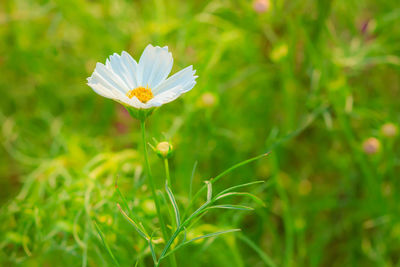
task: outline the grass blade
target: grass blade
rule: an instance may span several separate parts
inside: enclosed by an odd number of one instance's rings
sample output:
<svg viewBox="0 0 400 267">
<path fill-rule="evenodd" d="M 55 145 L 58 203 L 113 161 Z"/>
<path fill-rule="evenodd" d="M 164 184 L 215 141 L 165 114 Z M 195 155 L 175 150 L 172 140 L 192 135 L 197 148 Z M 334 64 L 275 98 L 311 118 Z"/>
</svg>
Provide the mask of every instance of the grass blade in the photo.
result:
<svg viewBox="0 0 400 267">
<path fill-rule="evenodd" d="M 129 208 L 128 204 L 127 203 L 126 199 L 122 193 L 119 189 L 118 184 L 118 180 L 119 176 L 117 174 L 115 182 L 115 188 L 117 193 L 121 199 L 122 200 L 122 204 L 125 210 L 128 212 L 129 216 L 135 217 L 134 218 L 136 221 L 137 219 L 134 214 L 133 214 Z"/>
<path fill-rule="evenodd" d="M 254 210 L 253 208 L 241 205 L 236 205 L 226 204 L 224 205 L 216 205 L 208 207 L 207 210 L 212 209 L 226 209 L 243 210 Z"/>
<path fill-rule="evenodd" d="M 150 240 L 149 238 L 148 242 L 151 252 L 152 258 L 155 266 L 157 266 L 157 259 L 154 248 L 152 242 L 152 237 L 150 237 Z"/>
<path fill-rule="evenodd" d="M 212 233 L 200 236 L 192 239 L 186 242 L 185 241 L 185 245 L 189 243 L 193 242 L 197 240 L 211 237 L 217 236 L 228 233 L 234 232 L 241 231 L 241 229 L 232 229 L 228 230 L 217 232 Z"/>
<path fill-rule="evenodd" d="M 277 266 L 269 256 L 260 248 L 251 240 L 249 238 L 242 234 L 241 234 L 237 236 L 258 254 L 264 263 L 269 267 L 275 267 Z"/>
<path fill-rule="evenodd" d="M 114 256 L 108 244 L 105 239 L 103 234 L 100 228 L 96 222 L 94 222 L 96 229 L 101 239 L 103 244 L 113 261 L 115 265 L 119 267 L 120 266 L 118 262 Z"/>
<path fill-rule="evenodd" d="M 267 156 L 269 155 L 269 151 L 268 153 L 264 153 L 255 157 L 249 159 L 238 163 L 224 171 L 218 175 L 213 179 L 213 182 L 217 182 L 219 179 L 228 174 L 236 169 L 240 167 L 248 164 L 252 162 Z"/>
<path fill-rule="evenodd" d="M 218 175 L 212 180 L 211 179 L 210 183 L 214 183 L 216 182 L 224 176 L 230 173 L 236 169 L 240 167 L 248 164 L 262 158 L 267 156 L 268 154 L 269 156 L 269 151 L 268 153 L 264 153 L 249 159 L 243 161 L 236 164 L 224 171 Z M 204 185 L 195 195 L 192 199 L 189 205 L 187 211 L 192 206 L 195 200 L 199 197 L 202 192 L 206 189 L 207 185 Z"/>
<path fill-rule="evenodd" d="M 207 202 L 210 202 L 212 198 L 212 183 L 209 181 L 205 181 L 205 182 L 207 186 Z"/>
<path fill-rule="evenodd" d="M 229 192 L 224 194 L 223 194 L 216 197 L 215 200 L 217 200 L 231 196 L 247 196 L 253 199 L 255 202 L 264 207 L 266 206 L 264 202 L 258 197 L 253 194 L 246 192 Z"/>
<path fill-rule="evenodd" d="M 171 190 L 168 186 L 168 180 L 166 180 L 165 187 L 166 190 L 170 200 L 174 209 L 175 216 L 177 228 L 179 228 L 181 223 L 180 220 L 180 215 L 179 208 L 177 204 L 174 196 Z"/>
<path fill-rule="evenodd" d="M 199 161 L 195 161 L 192 171 L 190 179 L 189 195 L 189 203 L 191 199 L 192 198 L 193 182 L 194 177 L 198 162 Z"/>
<path fill-rule="evenodd" d="M 148 235 L 146 234 L 144 230 L 140 229 L 143 227 L 141 227 L 133 220 L 122 210 L 121 206 L 117 203 L 117 206 L 121 213 L 127 220 L 129 222 L 133 225 L 135 229 L 139 234 L 142 237 L 146 240 L 148 241 L 150 239 Z"/>
<path fill-rule="evenodd" d="M 220 192 L 217 196 L 221 195 L 230 191 L 240 188 L 250 186 L 256 184 L 266 183 L 264 182 L 266 181 L 263 181 L 259 180 L 261 181 L 256 181 L 247 183 L 234 186 L 226 189 Z"/>
<path fill-rule="evenodd" d="M 163 256 L 160 259 L 160 260 L 166 257 L 175 252 L 184 246 L 197 240 L 206 238 L 213 237 L 228 233 L 234 232 L 241 231 L 241 229 L 231 229 L 229 230 L 228 230 L 212 233 L 197 237 L 182 243 L 171 250 Z"/>
</svg>

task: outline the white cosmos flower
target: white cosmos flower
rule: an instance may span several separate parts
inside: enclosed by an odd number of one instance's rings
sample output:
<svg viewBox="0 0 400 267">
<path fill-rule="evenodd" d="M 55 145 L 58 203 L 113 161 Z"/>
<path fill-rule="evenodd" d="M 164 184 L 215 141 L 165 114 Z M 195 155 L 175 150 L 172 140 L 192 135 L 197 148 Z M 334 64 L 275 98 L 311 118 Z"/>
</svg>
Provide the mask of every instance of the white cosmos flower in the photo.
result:
<svg viewBox="0 0 400 267">
<path fill-rule="evenodd" d="M 167 46 L 163 47 L 148 45 L 145 49 L 138 63 L 124 50 L 120 56 L 116 52 L 106 60 L 106 64 L 98 63 L 92 75 L 88 79 L 88 85 L 98 94 L 104 97 L 112 99 L 125 105 L 139 109 L 147 109 L 160 106 L 174 100 L 182 94 L 191 90 L 196 83 L 195 71 L 192 66 L 187 67 L 167 79 L 172 68 L 173 62 L 172 54 L 168 50 Z"/>
</svg>

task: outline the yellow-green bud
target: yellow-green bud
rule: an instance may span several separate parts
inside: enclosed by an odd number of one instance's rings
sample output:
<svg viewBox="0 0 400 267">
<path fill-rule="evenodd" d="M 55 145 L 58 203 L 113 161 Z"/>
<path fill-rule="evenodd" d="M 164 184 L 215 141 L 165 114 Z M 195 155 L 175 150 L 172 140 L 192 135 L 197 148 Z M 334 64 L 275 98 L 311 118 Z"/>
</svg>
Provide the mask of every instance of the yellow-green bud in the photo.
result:
<svg viewBox="0 0 400 267">
<path fill-rule="evenodd" d="M 173 150 L 173 146 L 168 142 L 165 141 L 158 143 L 156 147 L 156 153 L 162 158 L 169 158 L 172 154 Z"/>
<path fill-rule="evenodd" d="M 206 92 L 201 95 L 201 105 L 204 107 L 212 107 L 216 105 L 218 100 L 214 93 L 208 92 Z"/>
<path fill-rule="evenodd" d="M 390 138 L 394 137 L 398 134 L 398 130 L 397 126 L 393 123 L 386 123 L 382 126 L 381 131 L 383 135 L 384 136 Z"/>
</svg>

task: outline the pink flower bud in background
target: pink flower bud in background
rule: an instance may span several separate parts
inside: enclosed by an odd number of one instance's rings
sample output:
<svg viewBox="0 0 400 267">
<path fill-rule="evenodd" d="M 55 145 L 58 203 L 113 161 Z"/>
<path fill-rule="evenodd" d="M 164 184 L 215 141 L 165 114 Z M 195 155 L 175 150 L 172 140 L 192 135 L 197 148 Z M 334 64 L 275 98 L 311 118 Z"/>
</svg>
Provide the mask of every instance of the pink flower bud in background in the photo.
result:
<svg viewBox="0 0 400 267">
<path fill-rule="evenodd" d="M 361 30 L 362 34 L 366 34 L 368 29 L 369 23 L 371 21 L 367 20 L 364 20 L 361 25 Z"/>
<path fill-rule="evenodd" d="M 366 154 L 371 155 L 375 154 L 379 151 L 381 146 L 380 142 L 377 138 L 373 137 L 371 137 L 367 139 L 363 142 L 363 149 Z"/>
<path fill-rule="evenodd" d="M 117 133 L 119 134 L 123 134 L 127 133 L 129 129 L 129 125 L 130 125 L 132 121 L 131 122 L 130 116 L 127 110 L 123 107 L 119 105 L 115 108 L 117 108 L 116 113 L 116 117 L 114 122 L 113 125 L 116 130 Z"/>
<path fill-rule="evenodd" d="M 269 8 L 270 7 L 270 3 L 269 0 L 254 0 L 253 3 L 253 9 L 258 13 L 262 13 L 266 12 Z"/>
</svg>

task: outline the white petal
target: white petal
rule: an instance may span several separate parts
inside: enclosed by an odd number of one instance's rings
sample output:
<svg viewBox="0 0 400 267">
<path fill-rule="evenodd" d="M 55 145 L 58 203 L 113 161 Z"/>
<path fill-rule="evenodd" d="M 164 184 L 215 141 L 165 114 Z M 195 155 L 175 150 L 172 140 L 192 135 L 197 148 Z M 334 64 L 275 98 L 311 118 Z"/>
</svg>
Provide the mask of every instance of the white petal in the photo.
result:
<svg viewBox="0 0 400 267">
<path fill-rule="evenodd" d="M 130 98 L 125 94 L 119 91 L 115 91 L 114 93 L 114 97 L 113 98 L 111 98 L 123 104 L 136 108 L 141 109 L 146 108 L 144 103 L 143 103 L 134 96 L 135 97 Z"/>
<path fill-rule="evenodd" d="M 135 88 L 139 86 L 137 79 L 138 73 L 138 65 L 136 61 L 132 58 L 130 54 L 124 51 L 123 51 L 121 55 L 121 57 L 124 62 L 125 67 L 129 70 L 130 70 L 132 81 L 133 79 L 134 84 L 133 88 Z"/>
<path fill-rule="evenodd" d="M 120 101 L 130 106 L 138 109 L 142 109 L 146 108 L 146 105 L 139 100 L 135 97 L 132 97 L 131 99 L 125 95 L 123 95 L 122 97 L 121 95 Z"/>
<path fill-rule="evenodd" d="M 116 99 L 116 95 L 113 92 L 114 89 L 110 87 L 107 83 L 104 82 L 98 77 L 94 74 L 92 76 L 88 78 L 88 85 L 98 94 L 104 97 L 112 99 Z"/>
<path fill-rule="evenodd" d="M 124 57 L 119 55 L 115 52 L 106 62 L 106 68 L 110 70 L 111 71 L 123 81 L 128 88 L 133 89 L 137 87 L 136 76 L 136 68 L 135 63 L 137 66 L 136 62 L 133 62 L 128 59 L 129 60 L 127 63 L 126 58 L 126 51 L 125 53 L 123 52 Z"/>
<path fill-rule="evenodd" d="M 130 98 L 126 96 L 126 92 L 129 90 L 119 77 L 111 70 L 102 64 L 98 63 L 95 70 L 92 75 L 92 76 L 88 78 L 88 85 L 98 94 L 103 96 L 117 101 L 130 106 L 140 109 L 146 108 L 144 103 L 138 100 L 136 97 Z"/>
<path fill-rule="evenodd" d="M 193 75 L 196 73 L 195 69 L 194 71 L 192 66 L 189 66 L 175 74 L 169 78 L 165 81 L 161 83 L 156 87 L 152 90 L 153 94 L 156 95 L 167 91 L 180 85 L 183 87 L 183 86 L 188 84 L 192 84 L 198 76 Z M 187 86 L 184 88 L 185 92 L 186 92 L 192 89 L 194 85 L 193 83 L 193 86 Z"/>
<path fill-rule="evenodd" d="M 88 84 L 95 92 L 104 97 L 113 99 L 123 104 L 131 106 L 140 109 L 145 109 L 160 106 L 174 100 L 182 94 L 192 89 L 196 83 L 196 77 L 192 66 L 188 67 L 165 80 L 171 70 L 173 62 L 172 56 L 167 47 L 155 47 L 148 45 L 142 55 L 138 64 L 127 52 L 123 51 L 121 55 L 114 54 L 107 60 L 105 65 L 98 63 L 91 77 L 88 78 Z M 125 94 L 129 91 L 139 86 L 148 86 L 153 90 L 154 98 L 146 103 L 139 101 L 136 97 L 130 98 Z"/>
<path fill-rule="evenodd" d="M 196 83 L 193 79 L 184 84 L 178 85 L 177 86 L 158 94 L 152 99 L 147 102 L 146 105 L 147 108 L 152 107 L 157 107 L 170 102 L 174 100 L 180 96 L 182 94 L 189 91 L 193 88 Z"/>
<path fill-rule="evenodd" d="M 104 64 L 98 63 L 94 72 L 93 72 L 92 76 L 88 78 L 88 85 L 98 94 L 108 98 L 114 99 L 118 99 L 118 95 L 125 93 L 125 88 L 115 81 L 113 75 L 109 70 L 105 69 Z"/>
<path fill-rule="evenodd" d="M 107 68 L 103 64 L 99 63 L 97 63 L 96 68 L 92 76 L 94 75 L 98 76 L 98 78 L 103 80 L 103 82 L 107 84 L 112 88 L 117 90 L 125 94 L 130 90 L 129 86 L 125 84 L 119 76 L 117 75 L 111 70 Z"/>
<path fill-rule="evenodd" d="M 168 47 L 153 47 L 152 45 L 148 45 L 145 49 L 139 61 L 138 68 L 138 78 L 139 85 L 144 87 L 149 86 L 150 88 L 154 88 L 158 86 L 162 81 L 164 81 L 169 74 L 172 68 L 173 62 L 172 54 L 168 51 Z"/>
</svg>

